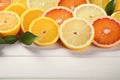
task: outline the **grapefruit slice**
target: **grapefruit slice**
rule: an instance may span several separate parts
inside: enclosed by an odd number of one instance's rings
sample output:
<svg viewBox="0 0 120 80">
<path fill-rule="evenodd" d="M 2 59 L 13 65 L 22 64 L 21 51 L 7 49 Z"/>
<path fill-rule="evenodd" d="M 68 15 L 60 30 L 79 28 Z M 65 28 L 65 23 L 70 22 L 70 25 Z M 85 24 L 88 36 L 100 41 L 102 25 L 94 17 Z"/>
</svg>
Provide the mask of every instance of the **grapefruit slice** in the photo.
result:
<svg viewBox="0 0 120 80">
<path fill-rule="evenodd" d="M 120 23 L 114 19 L 109 17 L 101 17 L 103 18 L 99 18 L 94 21 L 93 24 L 95 32 L 95 37 L 93 43 L 97 46 L 101 47 L 106 48 L 112 47 L 116 45 L 120 42 Z"/>
<path fill-rule="evenodd" d="M 62 7 L 56 7 L 51 9 L 50 9 L 46 11 L 43 15 L 44 16 L 49 17 L 53 19 L 59 24 L 60 24 L 65 20 L 69 18 L 72 18 L 73 16 L 73 15 L 72 11 L 68 8 Z"/>
</svg>

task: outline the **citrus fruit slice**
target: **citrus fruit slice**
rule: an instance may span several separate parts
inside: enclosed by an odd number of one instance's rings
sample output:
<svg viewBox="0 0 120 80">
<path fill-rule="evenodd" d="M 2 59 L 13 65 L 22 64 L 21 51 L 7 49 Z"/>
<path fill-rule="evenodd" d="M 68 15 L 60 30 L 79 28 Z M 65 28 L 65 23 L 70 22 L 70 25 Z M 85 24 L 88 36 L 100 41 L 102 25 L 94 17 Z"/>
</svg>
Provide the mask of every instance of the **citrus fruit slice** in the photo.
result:
<svg viewBox="0 0 120 80">
<path fill-rule="evenodd" d="M 27 2 L 28 8 L 39 8 L 45 10 L 46 10 L 53 7 L 57 6 L 59 0 L 28 0 Z"/>
<path fill-rule="evenodd" d="M 35 40 L 35 43 L 38 45 L 44 46 L 48 46 L 54 44 L 56 41 L 57 43 L 57 41 L 59 37 L 59 26 L 53 19 L 46 17 L 42 17 L 38 18 L 31 22 L 33 23 L 30 24 L 29 31 L 31 32 L 39 37 L 39 38 Z"/>
<path fill-rule="evenodd" d="M 62 6 L 70 8 L 72 10 L 74 10 L 78 5 L 85 4 L 89 2 L 88 0 L 60 0 L 58 4 L 58 6 Z"/>
<path fill-rule="evenodd" d="M 10 5 L 4 10 L 11 11 L 12 11 L 16 13 L 17 13 L 20 17 L 22 13 L 26 10 L 28 9 L 22 4 L 20 3 L 14 3 Z"/>
<path fill-rule="evenodd" d="M 75 17 L 83 18 L 89 21 L 90 22 L 91 22 L 97 18 L 101 16 L 106 16 L 107 15 L 105 11 L 100 7 L 93 4 L 85 4 L 81 5 L 76 8 L 75 7 L 74 14 Z"/>
<path fill-rule="evenodd" d="M 104 9 L 110 0 L 89 0 L 90 2 L 91 3 L 99 6 L 103 8 Z"/>
<path fill-rule="evenodd" d="M 67 48 L 72 49 L 78 50 L 79 49 L 83 49 L 89 46 L 92 42 L 94 38 L 94 29 L 92 25 L 87 21 L 83 19 L 77 18 L 71 18 L 67 20 L 62 23 L 60 29 L 60 38 L 63 43 Z"/>
<path fill-rule="evenodd" d="M 9 11 L 1 11 L 0 14 L 0 37 L 4 37 L 10 35 L 15 35 L 19 32 L 20 28 L 20 18 L 16 13 Z"/>
<path fill-rule="evenodd" d="M 24 12 L 21 16 L 21 28 L 23 32 L 24 32 L 28 31 L 30 23 L 35 19 L 39 17 L 42 17 L 40 16 L 44 13 L 43 12 L 41 9 L 35 8 L 37 9 L 29 9 Z"/>
<path fill-rule="evenodd" d="M 69 8 L 61 7 L 57 7 L 50 9 L 46 11 L 43 15 L 44 16 L 49 17 L 53 19 L 59 24 L 60 24 L 65 20 L 69 18 L 73 17 L 73 13 L 72 12 Z"/>
<path fill-rule="evenodd" d="M 114 12 L 111 16 L 117 20 L 120 21 L 120 11 L 115 11 L 117 12 Z"/>
<path fill-rule="evenodd" d="M 27 6 L 27 0 L 12 0 L 12 3 L 20 3 L 24 5 L 26 8 Z"/>
<path fill-rule="evenodd" d="M 119 11 L 120 9 L 120 0 L 116 0 L 116 6 L 115 11 Z"/>
<path fill-rule="evenodd" d="M 112 47 L 116 45 L 120 42 L 120 23 L 117 21 L 111 18 L 107 17 L 101 17 L 103 18 L 99 18 L 94 21 L 93 24 L 95 32 L 95 37 L 93 43 L 97 46 L 101 47 L 106 48 Z"/>
<path fill-rule="evenodd" d="M 6 8 L 7 6 L 11 4 L 11 0 L 0 0 L 0 11 Z"/>
</svg>

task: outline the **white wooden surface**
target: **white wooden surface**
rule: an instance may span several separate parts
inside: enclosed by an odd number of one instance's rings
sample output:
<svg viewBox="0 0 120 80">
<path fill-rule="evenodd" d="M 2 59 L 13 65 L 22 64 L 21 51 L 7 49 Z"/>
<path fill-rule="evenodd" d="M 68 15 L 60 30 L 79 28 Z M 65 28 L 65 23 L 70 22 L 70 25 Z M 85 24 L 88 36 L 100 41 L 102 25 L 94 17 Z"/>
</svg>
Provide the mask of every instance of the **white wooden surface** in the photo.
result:
<svg viewBox="0 0 120 80">
<path fill-rule="evenodd" d="M 22 44 L 18 43 L 17 43 L 13 45 L 0 45 L 0 79 L 3 80 L 120 80 L 120 47 L 119 45 L 116 47 L 109 49 L 103 49 L 92 46 L 88 48 L 85 50 L 80 50 L 76 51 L 67 49 L 59 42 L 58 43 L 52 46 L 46 47 L 39 47 L 34 45 L 30 46 L 26 46 Z"/>
</svg>

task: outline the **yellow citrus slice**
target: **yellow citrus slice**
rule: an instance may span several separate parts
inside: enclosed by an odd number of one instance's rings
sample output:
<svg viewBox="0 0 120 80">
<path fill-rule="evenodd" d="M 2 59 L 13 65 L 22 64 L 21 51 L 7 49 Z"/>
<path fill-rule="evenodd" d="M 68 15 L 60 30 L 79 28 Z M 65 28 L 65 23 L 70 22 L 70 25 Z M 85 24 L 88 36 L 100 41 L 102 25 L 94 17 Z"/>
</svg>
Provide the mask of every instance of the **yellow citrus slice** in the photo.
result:
<svg viewBox="0 0 120 80">
<path fill-rule="evenodd" d="M 28 9 L 22 4 L 20 3 L 14 3 L 10 5 L 4 10 L 11 11 L 12 11 L 16 13 L 17 13 L 20 17 L 22 13 Z"/>
<path fill-rule="evenodd" d="M 56 41 L 57 43 L 57 41 L 59 37 L 59 26 L 53 19 L 45 17 L 41 17 L 36 19 L 30 24 L 29 31 L 38 36 L 39 36 L 39 38 L 35 40 L 35 42 L 37 45 L 46 46 L 54 44 Z"/>
<path fill-rule="evenodd" d="M 57 6 L 59 0 L 28 0 L 27 3 L 28 7 L 31 8 L 39 8 L 45 10 L 46 10 L 53 7 Z"/>
<path fill-rule="evenodd" d="M 120 21 L 120 11 L 116 11 L 118 12 L 114 12 L 111 16 L 117 20 Z"/>
<path fill-rule="evenodd" d="M 4 37 L 10 35 L 15 35 L 19 32 L 20 28 L 20 18 L 16 13 L 9 11 L 1 11 L 0 14 L 0 37 Z"/>
<path fill-rule="evenodd" d="M 120 9 L 120 0 L 116 0 L 116 6 L 115 11 L 119 11 Z"/>
<path fill-rule="evenodd" d="M 78 50 L 79 49 L 83 49 L 89 46 L 92 42 L 94 38 L 94 30 L 92 25 L 87 21 L 83 19 L 77 18 L 71 18 L 67 20 L 62 23 L 60 27 L 60 38 L 64 45 L 69 48 L 72 49 Z"/>
<path fill-rule="evenodd" d="M 93 43 L 97 46 L 100 47 L 105 48 L 109 48 L 114 46 L 118 44 L 119 42 L 120 44 L 120 23 L 114 19 L 109 17 L 99 17 L 101 18 L 97 18 L 93 23 L 94 28 L 95 32 L 95 35 Z"/>
<path fill-rule="evenodd" d="M 46 11 L 45 12 L 43 15 L 44 16 L 49 17 L 53 19 L 59 24 L 60 24 L 65 20 L 70 18 L 73 17 L 73 13 L 69 8 L 63 7 L 56 7 L 52 8 Z"/>
<path fill-rule="evenodd" d="M 88 0 L 91 2 L 89 3 L 95 4 L 103 8 L 104 9 L 110 0 Z"/>
<path fill-rule="evenodd" d="M 44 12 L 40 9 L 37 8 L 33 9 L 29 9 L 24 12 L 21 16 L 21 27 L 23 32 L 24 32 L 28 31 L 30 23 L 35 19 L 39 17 L 41 17 L 41 16 L 43 13 Z"/>
<path fill-rule="evenodd" d="M 12 3 L 20 3 L 24 5 L 26 8 L 27 6 L 27 0 L 12 0 Z"/>
<path fill-rule="evenodd" d="M 107 15 L 105 11 L 100 7 L 93 4 L 85 4 L 81 5 L 76 8 L 75 7 L 74 14 L 75 17 L 83 18 L 89 21 L 90 22 L 91 22 L 97 18 L 101 16 L 106 16 Z"/>
</svg>

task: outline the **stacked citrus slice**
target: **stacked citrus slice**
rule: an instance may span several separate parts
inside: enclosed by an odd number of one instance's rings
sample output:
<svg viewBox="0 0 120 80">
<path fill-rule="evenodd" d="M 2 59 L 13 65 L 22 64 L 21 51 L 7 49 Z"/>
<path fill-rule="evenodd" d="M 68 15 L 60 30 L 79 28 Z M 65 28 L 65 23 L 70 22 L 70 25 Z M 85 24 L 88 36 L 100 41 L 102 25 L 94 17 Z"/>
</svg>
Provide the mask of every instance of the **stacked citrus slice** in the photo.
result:
<svg viewBox="0 0 120 80">
<path fill-rule="evenodd" d="M 91 22 L 95 19 L 101 16 L 106 16 L 106 13 L 102 8 L 92 4 L 85 4 L 81 5 L 76 8 L 75 7 L 74 16 L 77 17 L 82 18 L 88 20 L 90 22 Z"/>
<path fill-rule="evenodd" d="M 72 18 L 70 19 L 69 19 L 65 21 L 61 24 L 60 31 L 60 38 L 62 42 L 63 42 L 65 46 L 71 49 L 83 49 L 89 46 L 92 42 L 94 38 L 94 31 L 93 27 L 90 23 L 83 19 L 76 18 Z"/>
<path fill-rule="evenodd" d="M 42 15 L 48 17 L 49 17 L 53 19 L 59 24 L 60 24 L 65 20 L 73 17 L 73 13 L 72 12 L 69 8 L 61 7 L 55 7 L 53 8 L 48 10 Z"/>
<path fill-rule="evenodd" d="M 82 4 L 85 4 L 89 2 L 88 0 L 60 0 L 58 4 L 58 6 L 62 6 L 70 8 L 72 10 L 73 10 L 78 6 Z"/>
<path fill-rule="evenodd" d="M 15 35 L 19 32 L 20 28 L 20 18 L 16 13 L 8 11 L 3 11 L 1 12 L 0 13 L 0 37 L 4 37 L 10 35 Z"/>
<path fill-rule="evenodd" d="M 35 42 L 36 44 L 44 46 L 51 45 L 55 43 L 55 41 L 56 43 L 59 37 L 59 26 L 53 19 L 45 17 L 42 17 L 35 19 L 30 25 L 29 31 L 38 36 L 40 37 L 36 39 Z"/>
<path fill-rule="evenodd" d="M 100 47 L 104 47 L 107 48 L 112 47 L 118 44 L 119 42 L 120 44 L 120 23 L 114 19 L 107 17 L 102 17 L 104 18 L 99 18 L 93 22 L 93 24 L 95 31 L 95 35 L 94 42 L 93 43 L 98 46 Z"/>
<path fill-rule="evenodd" d="M 11 0 L 0 0 L 0 11 L 5 9 L 7 6 L 11 4 Z"/>
<path fill-rule="evenodd" d="M 28 31 L 30 24 L 33 20 L 39 17 L 41 17 L 41 16 L 43 13 L 44 12 L 40 9 L 37 8 L 33 9 L 29 9 L 24 12 L 21 17 L 21 28 L 23 32 L 24 32 Z"/>
<path fill-rule="evenodd" d="M 120 11 L 115 11 L 117 12 L 114 12 L 111 16 L 117 20 L 120 21 Z"/>
<path fill-rule="evenodd" d="M 50 8 L 57 6 L 59 0 L 27 0 L 27 4 L 29 8 L 39 8 L 44 10 L 48 10 Z"/>
<path fill-rule="evenodd" d="M 28 9 L 22 4 L 20 3 L 14 3 L 10 5 L 6 8 L 5 9 L 5 10 L 14 12 L 18 14 L 20 17 L 22 13 Z"/>
</svg>

